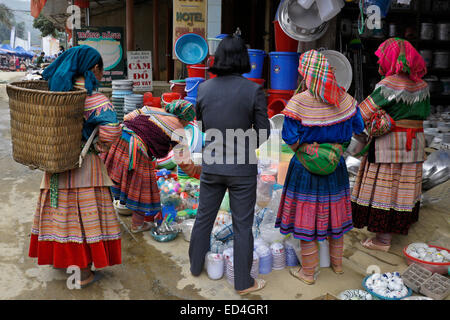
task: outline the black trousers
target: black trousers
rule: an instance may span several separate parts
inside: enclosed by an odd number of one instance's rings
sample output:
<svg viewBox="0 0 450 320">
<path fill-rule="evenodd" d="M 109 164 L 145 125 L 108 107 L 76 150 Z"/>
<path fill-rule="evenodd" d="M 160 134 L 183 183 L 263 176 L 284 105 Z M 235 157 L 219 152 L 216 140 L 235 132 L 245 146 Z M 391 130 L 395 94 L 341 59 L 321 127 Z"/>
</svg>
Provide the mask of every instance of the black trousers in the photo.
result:
<svg viewBox="0 0 450 320">
<path fill-rule="evenodd" d="M 190 268 L 192 275 L 197 276 L 202 272 L 205 260 L 205 256 L 209 249 L 210 245 L 210 236 L 217 214 L 226 191 L 228 189 L 229 194 L 234 236 L 234 263 L 235 285 L 235 290 L 244 290 L 253 286 L 254 282 L 250 275 L 253 259 L 253 238 L 252 229 L 254 217 L 254 210 L 256 202 L 256 187 L 257 185 L 256 176 L 237 177 L 233 176 L 225 176 L 202 173 L 200 181 L 200 191 L 199 206 L 195 223 L 192 231 L 189 248 Z"/>
</svg>

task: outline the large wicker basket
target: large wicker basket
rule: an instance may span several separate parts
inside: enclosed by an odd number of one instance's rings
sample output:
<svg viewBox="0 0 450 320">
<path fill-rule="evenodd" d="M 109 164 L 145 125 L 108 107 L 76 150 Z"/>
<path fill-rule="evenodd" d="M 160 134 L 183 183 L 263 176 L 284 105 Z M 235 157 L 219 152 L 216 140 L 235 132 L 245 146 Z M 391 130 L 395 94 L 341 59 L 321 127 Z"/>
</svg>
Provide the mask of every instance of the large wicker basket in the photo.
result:
<svg viewBox="0 0 450 320">
<path fill-rule="evenodd" d="M 63 172 L 75 168 L 78 162 L 81 149 L 84 104 L 86 97 L 86 90 L 82 89 L 66 92 L 53 92 L 48 90 L 48 83 L 44 81 L 20 81 L 7 85 L 7 93 L 9 97 L 9 101 L 11 120 L 11 130 L 13 153 L 13 157 L 16 162 L 52 173 Z"/>
</svg>

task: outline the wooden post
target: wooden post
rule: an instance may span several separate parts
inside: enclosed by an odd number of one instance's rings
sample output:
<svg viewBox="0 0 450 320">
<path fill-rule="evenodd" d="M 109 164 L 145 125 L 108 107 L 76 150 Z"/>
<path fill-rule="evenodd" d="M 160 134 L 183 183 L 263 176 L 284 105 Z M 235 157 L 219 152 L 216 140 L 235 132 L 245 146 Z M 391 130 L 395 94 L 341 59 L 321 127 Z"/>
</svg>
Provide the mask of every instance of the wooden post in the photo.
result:
<svg viewBox="0 0 450 320">
<path fill-rule="evenodd" d="M 153 71 L 154 69 L 153 76 L 154 80 L 160 80 L 159 59 L 159 50 L 158 46 L 159 34 L 159 18 L 158 20 L 159 12 L 159 5 L 158 0 L 153 0 L 153 55 L 152 53 L 153 61 Z"/>
<path fill-rule="evenodd" d="M 134 51 L 135 49 L 134 36 L 134 0 L 126 0 L 126 29 L 127 47 L 127 51 Z"/>
<path fill-rule="evenodd" d="M 169 4 L 167 7 L 167 39 L 166 55 L 167 67 L 166 65 L 167 71 L 167 81 L 171 81 L 169 80 L 174 79 L 174 62 L 172 58 L 172 36 L 173 32 L 172 28 L 173 22 L 172 23 L 173 17 L 173 13 Z"/>
</svg>

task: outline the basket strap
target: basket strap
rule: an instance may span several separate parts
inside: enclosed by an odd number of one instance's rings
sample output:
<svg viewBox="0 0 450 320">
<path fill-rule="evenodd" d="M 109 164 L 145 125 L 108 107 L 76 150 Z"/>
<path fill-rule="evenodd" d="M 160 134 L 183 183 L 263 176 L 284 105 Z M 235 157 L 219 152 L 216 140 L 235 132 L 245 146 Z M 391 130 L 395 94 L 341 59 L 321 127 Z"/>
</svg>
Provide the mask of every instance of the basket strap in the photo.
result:
<svg viewBox="0 0 450 320">
<path fill-rule="evenodd" d="M 99 130 L 99 126 L 97 126 L 93 131 L 90 136 L 87 142 L 83 148 L 80 155 L 79 160 L 79 167 L 81 167 L 84 159 L 92 143 L 94 138 Z"/>
</svg>

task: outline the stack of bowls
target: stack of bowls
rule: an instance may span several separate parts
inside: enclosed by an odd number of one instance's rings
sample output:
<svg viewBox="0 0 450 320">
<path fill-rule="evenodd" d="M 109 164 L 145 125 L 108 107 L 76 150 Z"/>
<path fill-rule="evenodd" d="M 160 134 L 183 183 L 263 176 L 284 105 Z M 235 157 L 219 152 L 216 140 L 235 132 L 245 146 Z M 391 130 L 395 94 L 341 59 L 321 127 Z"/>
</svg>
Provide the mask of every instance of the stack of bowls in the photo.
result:
<svg viewBox="0 0 450 320">
<path fill-rule="evenodd" d="M 269 247 L 263 245 L 256 248 L 256 253 L 258 254 L 259 258 L 259 273 L 262 274 L 267 274 L 271 272 L 272 270 L 272 264 L 273 264 L 271 251 L 270 251 Z"/>
<path fill-rule="evenodd" d="M 124 97 L 124 110 L 125 114 L 127 114 L 137 109 L 139 109 L 143 107 L 143 95 L 141 94 L 131 94 Z"/>
<path fill-rule="evenodd" d="M 225 264 L 226 266 L 226 272 L 225 272 L 227 280 L 230 285 L 234 286 L 234 257 L 232 256 L 227 259 Z"/>
<path fill-rule="evenodd" d="M 123 121 L 124 113 L 125 115 L 124 106 L 124 100 L 125 96 L 133 94 L 133 80 L 113 80 L 112 83 L 112 96 L 111 101 L 114 106 L 119 121 Z"/>
<path fill-rule="evenodd" d="M 299 265 L 299 263 L 295 249 L 290 243 L 286 242 L 285 244 L 286 256 L 286 266 L 291 267 L 293 267 Z"/>
<path fill-rule="evenodd" d="M 285 268 L 286 266 L 286 252 L 283 244 L 278 242 L 274 242 L 270 247 L 273 259 L 273 263 L 272 268 L 274 270 L 281 270 Z"/>
</svg>

